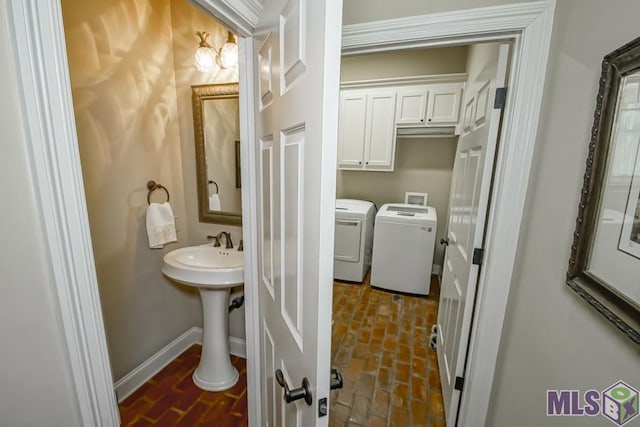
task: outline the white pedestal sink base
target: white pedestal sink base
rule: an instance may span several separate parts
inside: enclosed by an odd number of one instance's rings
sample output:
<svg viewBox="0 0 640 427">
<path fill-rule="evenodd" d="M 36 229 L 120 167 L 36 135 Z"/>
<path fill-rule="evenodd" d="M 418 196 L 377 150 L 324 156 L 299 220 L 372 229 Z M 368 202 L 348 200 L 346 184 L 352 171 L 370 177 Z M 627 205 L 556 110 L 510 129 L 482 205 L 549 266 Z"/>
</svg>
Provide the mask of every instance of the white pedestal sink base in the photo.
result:
<svg viewBox="0 0 640 427">
<path fill-rule="evenodd" d="M 213 288 L 199 287 L 203 311 L 203 342 L 200 362 L 192 377 L 195 384 L 202 389 L 210 391 L 220 391 L 225 390 L 235 385 L 239 378 L 238 370 L 231 364 L 228 336 L 228 312 L 230 288 Z"/>
</svg>

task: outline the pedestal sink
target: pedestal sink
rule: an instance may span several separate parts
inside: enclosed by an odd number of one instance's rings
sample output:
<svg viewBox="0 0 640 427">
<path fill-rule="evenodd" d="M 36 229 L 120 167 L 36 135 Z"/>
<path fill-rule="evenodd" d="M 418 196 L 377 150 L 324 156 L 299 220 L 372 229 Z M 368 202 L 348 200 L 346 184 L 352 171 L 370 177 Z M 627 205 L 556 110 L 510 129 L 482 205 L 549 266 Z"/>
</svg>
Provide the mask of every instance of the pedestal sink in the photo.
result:
<svg viewBox="0 0 640 427">
<path fill-rule="evenodd" d="M 164 255 L 163 274 L 180 283 L 198 288 L 201 298 L 203 310 L 203 342 L 200 362 L 192 377 L 195 384 L 204 390 L 215 391 L 225 390 L 233 386 L 239 378 L 238 372 L 231 363 L 229 351 L 228 328 L 228 312 L 230 288 L 243 284 L 243 252 L 209 245 L 179 248 Z"/>
</svg>

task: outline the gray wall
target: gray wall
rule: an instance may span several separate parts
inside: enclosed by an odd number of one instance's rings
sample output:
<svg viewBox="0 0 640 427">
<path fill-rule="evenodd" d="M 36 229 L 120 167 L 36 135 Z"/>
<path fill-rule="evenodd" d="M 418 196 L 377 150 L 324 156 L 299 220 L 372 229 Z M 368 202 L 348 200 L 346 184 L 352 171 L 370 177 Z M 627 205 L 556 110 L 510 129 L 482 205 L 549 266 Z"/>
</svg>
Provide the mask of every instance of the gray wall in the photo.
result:
<svg viewBox="0 0 640 427">
<path fill-rule="evenodd" d="M 452 172 L 458 136 L 447 138 L 399 138 L 396 143 L 396 158 L 393 172 L 383 172 L 337 171 L 337 197 L 370 200 L 375 202 L 379 208 L 385 203 L 403 202 L 405 191 L 429 193 L 428 204 L 436 208 L 438 218 L 437 243 L 445 234 L 448 221 L 447 215 Z M 423 49 L 342 57 L 341 81 L 365 80 L 398 77 L 456 73 L 465 73 L 468 50 L 466 46 L 448 48 Z M 442 265 L 444 254 L 444 248 L 436 243 L 434 258 L 434 264 Z"/>
<path fill-rule="evenodd" d="M 21 125 L 22 120 L 13 49 L 9 44 L 8 22 L 6 2 L 0 2 L 0 91 L 3 95 L 0 105 L 0 138 L 2 149 L 0 158 L 0 197 L 2 208 L 0 227 L 0 327 L 0 408 L 0 424 L 4 426 L 72 426 L 80 424 L 79 410 L 76 405 L 67 351 L 65 346 L 48 252 L 44 238 L 45 234 L 35 196 L 34 173 L 27 159 L 26 135 Z"/>
</svg>

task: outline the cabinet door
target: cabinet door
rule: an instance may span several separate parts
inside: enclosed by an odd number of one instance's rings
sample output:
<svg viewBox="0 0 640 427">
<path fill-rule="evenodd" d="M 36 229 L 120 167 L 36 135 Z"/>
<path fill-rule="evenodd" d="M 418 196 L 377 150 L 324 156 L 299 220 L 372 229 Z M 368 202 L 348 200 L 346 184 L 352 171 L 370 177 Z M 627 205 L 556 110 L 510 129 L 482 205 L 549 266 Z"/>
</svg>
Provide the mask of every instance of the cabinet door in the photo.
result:
<svg viewBox="0 0 640 427">
<path fill-rule="evenodd" d="M 376 91 L 369 93 L 367 105 L 367 124 L 365 136 L 365 169 L 376 170 L 385 170 L 389 171 L 393 170 L 393 165 L 395 154 L 395 143 L 396 139 L 395 130 L 396 91 Z"/>
<path fill-rule="evenodd" d="M 414 88 L 410 89 L 402 89 L 398 91 L 398 95 L 396 117 L 396 124 L 399 126 L 421 126 L 425 124 L 428 98 L 428 90 L 425 88 Z"/>
<path fill-rule="evenodd" d="M 429 95 L 427 119 L 427 125 L 456 125 L 459 120 L 459 114 L 463 88 L 464 83 L 453 83 L 449 84 L 433 85 L 429 87 Z"/>
<path fill-rule="evenodd" d="M 343 91 L 340 96 L 339 117 L 338 152 L 338 169 L 362 169 L 365 143 L 365 136 L 367 96 L 364 92 Z"/>
</svg>

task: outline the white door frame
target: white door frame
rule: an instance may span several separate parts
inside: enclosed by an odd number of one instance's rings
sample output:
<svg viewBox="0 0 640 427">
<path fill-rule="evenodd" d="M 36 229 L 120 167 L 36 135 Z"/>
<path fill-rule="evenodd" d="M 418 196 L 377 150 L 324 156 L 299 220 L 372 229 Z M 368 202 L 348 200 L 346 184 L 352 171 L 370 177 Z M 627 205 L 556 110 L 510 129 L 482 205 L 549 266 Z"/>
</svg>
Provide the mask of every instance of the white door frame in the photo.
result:
<svg viewBox="0 0 640 427">
<path fill-rule="evenodd" d="M 41 219 L 45 229 L 51 265 L 82 425 L 117 426 L 119 419 L 107 349 L 81 171 L 60 4 L 35 0 L 9 0 L 12 38 L 23 100 L 23 119 Z M 466 384 L 462 396 L 459 426 L 476 425 L 486 418 L 522 216 L 541 103 L 555 0 L 450 12 L 346 26 L 343 35 L 344 54 L 390 50 L 403 46 L 438 46 L 482 41 L 511 39 L 515 41 L 514 58 L 502 139 L 504 147 L 497 158 L 495 190 L 487 229 L 486 262 L 482 269 L 475 321 L 471 339 Z M 248 399 L 251 425 L 260 426 L 259 349 L 257 299 L 257 272 L 255 268 L 257 209 L 252 203 L 255 186 L 255 136 L 253 130 L 253 63 L 251 34 L 260 14 L 260 4 L 255 0 L 192 0 L 239 35 L 240 61 L 246 72 L 240 75 L 241 120 L 247 124 L 242 131 L 242 180 L 249 184 L 243 188 L 243 233 L 250 246 L 244 255 L 252 267 L 245 270 L 247 305 Z"/>
<path fill-rule="evenodd" d="M 485 238 L 485 256 L 478 283 L 478 291 L 471 334 L 464 385 L 461 397 L 458 426 L 478 426 L 486 423 L 497 358 L 514 266 L 541 106 L 555 4 L 555 0 L 534 2 L 457 11 L 343 26 L 343 46 L 344 55 L 394 50 L 410 47 L 432 47 L 483 42 L 513 40 L 514 46 L 509 81 L 508 97 L 503 122 Z"/>
<path fill-rule="evenodd" d="M 119 416 L 106 341 L 82 177 L 60 1 L 8 0 L 10 29 L 22 98 L 23 121 L 40 215 L 46 235 L 52 273 L 69 360 L 77 405 L 82 425 L 111 427 L 119 426 Z M 243 233 L 250 236 L 255 234 L 255 208 L 250 202 L 255 191 L 254 178 L 251 174 L 255 161 L 250 148 L 253 137 L 253 94 L 251 34 L 261 11 L 261 5 L 255 0 L 191 0 L 239 35 L 240 69 L 246 66 L 247 72 L 240 74 L 241 119 L 250 125 L 241 129 L 242 180 L 249 184 L 243 188 Z M 247 365 L 248 377 L 248 403 L 252 425 L 260 426 L 258 366 L 255 358 L 249 357 Z M 247 354 L 257 354 L 257 309 L 252 286 L 246 287 Z M 252 244 L 245 252 L 247 264 L 253 266 L 256 245 Z M 245 269 L 245 281 L 250 282 L 258 275 L 254 267 Z"/>
</svg>

